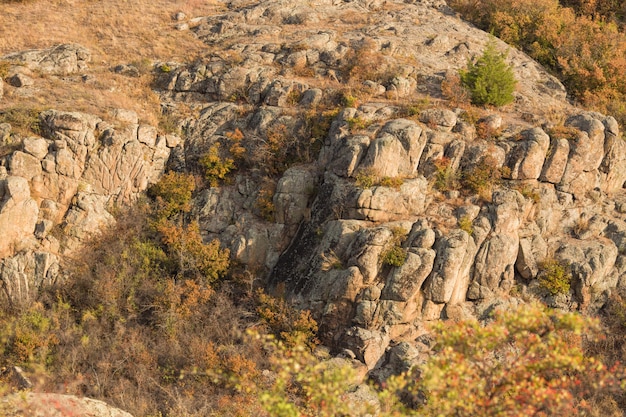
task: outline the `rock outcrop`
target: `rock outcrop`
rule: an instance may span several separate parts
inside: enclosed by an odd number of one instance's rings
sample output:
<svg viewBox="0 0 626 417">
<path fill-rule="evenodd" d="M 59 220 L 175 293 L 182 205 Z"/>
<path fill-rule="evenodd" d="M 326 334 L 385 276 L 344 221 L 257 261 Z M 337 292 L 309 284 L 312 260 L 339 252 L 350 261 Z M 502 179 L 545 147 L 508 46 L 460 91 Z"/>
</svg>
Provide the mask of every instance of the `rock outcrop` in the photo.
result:
<svg viewBox="0 0 626 417">
<path fill-rule="evenodd" d="M 229 45 L 224 53 L 190 65 L 180 65 L 161 77 L 162 98 L 174 104 L 180 100 L 207 101 L 196 120 L 190 120 L 185 148 L 186 164 L 193 166 L 200 152 L 238 128 L 245 138 L 243 142 L 253 153 L 255 141 L 267 140 L 279 125 L 298 136 L 315 108 L 338 108 L 315 161 L 302 160 L 279 176 L 273 201 L 276 211 L 274 223 L 266 223 L 252 203 L 258 196 L 239 175 L 235 185 L 209 190 L 199 199 L 201 228 L 229 243 L 239 261 L 271 267 L 270 283 L 285 286 L 291 299 L 301 307 L 311 309 L 319 320 L 325 342 L 351 348 L 372 370 L 385 361 L 383 345 L 412 339 L 423 332 L 424 321 L 483 312 L 486 304 L 521 295 L 547 298 L 536 283 L 544 260 L 554 258 L 572 267 L 573 289 L 568 299 L 570 308 L 597 308 L 619 283 L 622 235 L 614 221 L 622 217 L 617 207 L 626 179 L 620 167 L 626 154 L 615 119 L 571 107 L 559 82 L 518 51 L 506 49 L 519 84 L 514 105 L 481 118 L 475 128 L 462 109 L 446 108 L 445 102 L 427 104 L 410 111 L 403 105 L 426 95 L 441 97 L 440 85 L 446 73 L 464 67 L 468 59 L 481 51 L 489 36 L 465 25 L 445 5 L 420 2 L 376 4 L 315 2 L 303 10 L 290 1 L 265 1 L 251 6 L 232 3 L 224 15 L 201 18 L 192 30 L 209 45 Z M 358 30 L 337 32 L 328 22 L 331 15 L 340 19 L 365 6 L 370 17 Z M 319 80 L 346 85 L 359 96 L 336 101 L 336 91 Z M 567 116 L 564 126 L 554 129 L 548 115 L 555 108 Z M 467 184 L 485 185 L 488 192 L 476 196 Z M 396 247 L 404 256 L 398 264 L 387 256 Z M 385 77 L 369 66 L 370 62 L 387 72 Z M 248 180 L 260 187 L 259 179 L 249 175 Z M 586 222 L 600 215 L 605 221 Z M 441 185 L 444 174 L 451 183 Z M 499 178 L 486 179 L 494 171 Z M 243 213 L 234 221 L 233 212 Z"/>
<path fill-rule="evenodd" d="M 112 123 L 120 123 L 118 115 L 108 122 L 94 116 L 81 113 L 50 110 L 40 113 L 41 137 L 32 136 L 20 139 L 20 149 L 4 157 L 0 162 L 0 228 L 4 237 L 0 240 L 0 278 L 6 299 L 13 303 L 23 303 L 33 298 L 42 284 L 55 282 L 59 274 L 59 256 L 67 256 L 84 242 L 115 221 L 109 211 L 117 204 L 129 204 L 152 183 L 156 181 L 164 170 L 170 151 L 166 137 L 157 133 L 154 127 L 137 124 L 137 115 L 131 112 L 130 123 L 118 128 Z M 118 114 L 130 114 L 126 110 Z"/>
<path fill-rule="evenodd" d="M 320 336 L 327 345 L 348 350 L 383 380 L 387 367 L 402 368 L 429 349 L 416 343 L 430 320 L 484 315 L 495 303 L 521 303 L 525 297 L 537 297 L 552 305 L 573 309 L 599 309 L 615 288 L 626 286 L 626 195 L 626 145 L 614 118 L 581 110 L 567 102 L 564 87 L 527 56 L 499 42 L 519 82 L 514 103 L 498 111 L 483 111 L 477 123 L 473 110 L 455 108 L 443 96 L 441 82 L 482 51 L 490 36 L 462 22 L 442 1 L 377 2 L 313 0 L 305 6 L 294 0 L 266 0 L 254 3 L 233 1 L 221 15 L 195 18 L 191 30 L 207 44 L 221 50 L 193 63 L 169 63 L 155 66 L 156 84 L 165 108 L 174 109 L 182 102 L 194 114 L 182 122 L 185 138 L 159 134 L 154 127 L 139 124 L 135 114 L 118 109 L 109 121 L 79 113 L 48 111 L 41 113 L 41 136 L 22 138 L 20 148 L 1 159 L 0 167 L 0 227 L 5 237 L 0 243 L 0 277 L 8 300 L 28 300 L 39 285 L 57 279 L 59 260 L 112 221 L 109 204 L 131 202 L 166 168 L 200 172 L 202 155 L 214 149 L 237 167 L 226 182 L 197 192 L 192 213 L 206 239 L 219 238 L 241 264 L 253 270 L 267 272 L 269 286 L 282 287 L 293 304 L 311 310 L 320 325 Z M 79 72 L 89 57 L 81 48 L 14 54 L 7 59 L 55 72 Z M 556 260 L 571 269 L 572 291 L 555 298 L 542 289 L 538 279 L 545 260 Z M 336 23 L 358 20 L 351 30 L 337 30 Z M 554 126 L 550 114 L 563 113 L 564 126 Z"/>
<path fill-rule="evenodd" d="M 85 416 L 94 417 L 132 417 L 132 415 L 116 408 L 112 407 L 101 401 L 88 398 L 81 398 L 71 395 L 29 392 L 27 393 L 17 393 L 6 397 L 0 398 L 0 411 L 3 415 L 10 416 L 55 417 Z"/>
</svg>

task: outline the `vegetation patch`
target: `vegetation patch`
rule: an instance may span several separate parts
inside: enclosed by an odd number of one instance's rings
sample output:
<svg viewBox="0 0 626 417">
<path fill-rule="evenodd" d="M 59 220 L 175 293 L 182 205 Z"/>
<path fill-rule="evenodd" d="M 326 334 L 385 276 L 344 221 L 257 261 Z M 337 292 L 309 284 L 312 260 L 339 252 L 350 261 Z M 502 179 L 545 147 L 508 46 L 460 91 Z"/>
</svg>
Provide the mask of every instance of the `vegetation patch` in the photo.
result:
<svg viewBox="0 0 626 417">
<path fill-rule="evenodd" d="M 40 109 L 27 107 L 12 107 L 4 110 L 0 110 L 0 123 L 9 123 L 11 126 L 13 131 L 25 136 L 33 134 L 41 135 L 41 130 L 39 117 Z"/>
<path fill-rule="evenodd" d="M 624 2 L 605 1 L 511 0 L 452 0 L 448 3 L 465 18 L 484 30 L 492 33 L 501 39 L 525 52 L 555 73 L 573 96 L 591 108 L 614 115 L 622 125 L 626 122 L 626 108 L 623 104 L 626 93 L 626 67 L 623 60 L 626 55 L 626 34 L 624 30 Z"/>
<path fill-rule="evenodd" d="M 407 250 L 402 247 L 402 242 L 406 234 L 405 230 L 399 227 L 395 227 L 391 229 L 392 236 L 386 247 L 381 254 L 381 258 L 382 264 L 395 267 L 401 267 L 405 263 L 407 256 Z"/>
<path fill-rule="evenodd" d="M 199 162 L 204 172 L 204 176 L 208 180 L 210 187 L 217 187 L 222 181 L 226 180 L 227 176 L 235 167 L 233 159 L 220 154 L 221 143 L 215 142 L 204 155 L 200 158 Z"/>
<path fill-rule="evenodd" d="M 458 219 L 458 225 L 460 229 L 466 232 L 471 236 L 473 233 L 473 223 L 471 219 L 467 216 L 464 216 Z"/>
<path fill-rule="evenodd" d="M 561 262 L 555 259 L 547 259 L 539 264 L 540 270 L 538 276 L 538 280 L 541 288 L 553 296 L 562 294 L 566 294 L 570 291 L 572 277 L 569 265 Z"/>
<path fill-rule="evenodd" d="M 360 169 L 356 172 L 355 177 L 355 185 L 360 188 L 364 189 L 369 188 L 376 186 L 382 186 L 397 189 L 401 187 L 405 180 L 401 177 L 380 176 L 374 169 L 370 168 L 366 168 L 364 169 Z"/>
<path fill-rule="evenodd" d="M 488 200 L 492 190 L 501 180 L 504 175 L 507 174 L 508 168 L 506 167 L 501 167 L 493 157 L 489 156 L 485 156 L 476 164 L 462 173 L 461 182 L 462 187 L 472 193 L 477 194 Z"/>
<path fill-rule="evenodd" d="M 276 182 L 270 178 L 266 178 L 262 183 L 256 200 L 256 205 L 262 218 L 269 222 L 275 222 L 275 216 L 276 208 L 273 201 L 276 189 Z"/>
<path fill-rule="evenodd" d="M 434 161 L 435 170 L 434 188 L 442 192 L 458 189 L 459 185 L 458 177 L 455 172 L 452 168 L 450 158 L 445 157 L 441 157 Z"/>
<path fill-rule="evenodd" d="M 549 128 L 546 133 L 553 139 L 559 139 L 576 140 L 580 134 L 579 130 L 573 127 L 568 127 L 561 125 L 557 125 Z"/>
<path fill-rule="evenodd" d="M 479 105 L 485 105 L 502 106 L 512 102 L 514 98 L 513 94 L 517 82 L 515 79 L 512 68 L 505 62 L 505 55 L 497 52 L 496 48 L 496 44 L 494 40 L 490 40 L 485 49 L 482 55 L 475 63 L 470 61 L 466 70 L 460 72 L 460 77 L 462 84 L 468 88 L 471 94 L 472 103 Z"/>
</svg>

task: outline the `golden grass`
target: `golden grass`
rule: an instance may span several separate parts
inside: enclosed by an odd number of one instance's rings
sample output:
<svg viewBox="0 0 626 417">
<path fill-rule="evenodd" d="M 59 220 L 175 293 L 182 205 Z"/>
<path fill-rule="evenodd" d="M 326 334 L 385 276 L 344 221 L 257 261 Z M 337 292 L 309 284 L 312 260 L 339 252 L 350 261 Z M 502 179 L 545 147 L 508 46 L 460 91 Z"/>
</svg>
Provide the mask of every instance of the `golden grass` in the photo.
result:
<svg viewBox="0 0 626 417">
<path fill-rule="evenodd" d="M 76 42 L 88 47 L 95 56 L 94 63 L 114 64 L 143 58 L 185 60 L 200 52 L 205 46 L 190 33 L 175 31 L 172 16 L 180 10 L 190 17 L 211 15 L 222 8 L 216 0 L 49 0 L 37 0 L 29 3 L 3 4 L 0 16 L 0 54 L 32 48 L 44 48 L 61 43 Z"/>
<path fill-rule="evenodd" d="M 147 73 L 138 78 L 130 78 L 112 73 L 111 68 L 119 64 L 135 63 L 141 66 L 159 61 L 173 61 L 186 62 L 206 52 L 208 48 L 189 31 L 177 31 L 172 16 L 181 10 L 189 18 L 212 15 L 223 8 L 217 0 L 34 0 L 26 3 L 3 3 L 0 15 L 0 55 L 30 49 L 43 49 L 62 43 L 78 43 L 88 48 L 92 54 L 92 60 L 86 73 L 92 76 L 94 81 L 86 84 L 76 77 L 70 80 L 44 76 L 36 77 L 36 90 L 33 94 L 24 96 L 21 91 L 9 87 L 5 88 L 5 97 L 0 103 L 0 109 L 9 107 L 46 108 L 83 111 L 103 116 L 113 108 L 125 108 L 135 110 L 146 123 L 156 123 L 159 115 L 159 101 L 150 88 L 151 76 Z"/>
</svg>

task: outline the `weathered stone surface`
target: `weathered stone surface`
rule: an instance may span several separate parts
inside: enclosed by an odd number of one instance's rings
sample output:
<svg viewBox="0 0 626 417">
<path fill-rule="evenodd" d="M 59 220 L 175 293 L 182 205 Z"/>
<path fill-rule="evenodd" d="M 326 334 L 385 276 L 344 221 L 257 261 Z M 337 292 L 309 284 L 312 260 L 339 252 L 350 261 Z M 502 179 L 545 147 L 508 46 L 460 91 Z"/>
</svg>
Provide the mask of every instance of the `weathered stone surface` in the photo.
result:
<svg viewBox="0 0 626 417">
<path fill-rule="evenodd" d="M 574 127 L 581 130 L 574 140 L 570 141 L 570 149 L 569 158 L 562 178 L 559 184 L 560 190 L 574 194 L 578 198 L 585 197 L 586 193 L 599 186 L 599 174 L 597 171 L 604 157 L 604 125 L 589 114 L 584 113 L 570 118 L 566 121 L 566 126 Z"/>
<path fill-rule="evenodd" d="M 34 417 L 61 417 L 78 416 L 101 417 L 132 417 L 132 415 L 126 412 L 108 405 L 102 401 L 92 399 L 85 397 L 81 398 L 71 395 L 48 393 L 42 393 L 28 392 L 26 393 L 16 393 L 0 399 L 0 408 L 9 415 L 26 415 Z"/>
<path fill-rule="evenodd" d="M 7 79 L 7 82 L 11 85 L 17 88 L 33 86 L 34 85 L 34 81 L 32 78 L 25 74 L 21 73 L 17 73 Z"/>
<path fill-rule="evenodd" d="M 430 126 L 436 126 L 440 130 L 450 132 L 457 122 L 457 115 L 450 110 L 444 109 L 431 109 L 420 112 L 420 121 Z"/>
<path fill-rule="evenodd" d="M 355 414 L 362 415 L 366 415 L 379 412 L 380 408 L 380 401 L 377 394 L 369 385 L 361 384 L 353 391 L 346 394 L 346 403 L 349 404 L 349 409 L 353 411 Z"/>
<path fill-rule="evenodd" d="M 30 198 L 30 191 L 27 180 L 21 177 L 11 176 L 0 181 L 0 231 L 2 231 L 2 239 L 0 239 L 0 259 L 15 252 L 21 246 L 27 243 L 26 238 L 33 234 L 37 220 L 39 210 L 38 205 L 34 200 Z"/>
<path fill-rule="evenodd" d="M 262 266 L 268 268 L 273 267 L 276 262 L 279 253 L 284 249 L 283 240 L 281 238 L 283 226 L 279 225 L 268 227 L 255 221 L 244 218 L 231 228 L 235 237 L 232 241 L 231 250 L 231 254 L 242 263 L 253 266 Z"/>
<path fill-rule="evenodd" d="M 594 303 L 602 299 L 603 292 L 617 285 L 617 276 L 613 272 L 618 253 L 617 248 L 612 240 L 601 238 L 594 240 L 582 240 L 572 239 L 564 240 L 560 245 L 555 254 L 555 258 L 569 265 L 573 280 L 573 287 L 584 304 Z"/>
<path fill-rule="evenodd" d="M 42 138 L 34 137 L 29 137 L 24 139 L 23 144 L 24 153 L 25 152 L 31 155 L 40 160 L 44 158 L 48 154 L 49 146 L 48 141 Z"/>
<path fill-rule="evenodd" d="M 202 191 L 196 198 L 194 206 L 194 214 L 201 224 L 201 230 L 210 233 L 222 233 L 227 227 L 235 222 L 235 214 L 243 203 L 241 196 L 238 192 L 229 188 L 223 188 L 213 187 Z"/>
<path fill-rule="evenodd" d="M 426 190 L 429 184 L 422 177 L 417 179 L 407 180 L 397 189 L 379 186 L 362 190 L 358 196 L 356 203 L 356 208 L 354 216 L 358 219 L 380 222 L 386 222 L 390 221 L 410 218 L 423 213 L 425 207 L 427 202 Z"/>
<path fill-rule="evenodd" d="M 431 249 L 420 249 L 412 249 L 408 252 L 406 260 L 402 266 L 395 269 L 388 278 L 382 296 L 386 299 L 401 301 L 407 301 L 415 297 L 432 270 L 435 259 L 436 252 Z"/>
<path fill-rule="evenodd" d="M 77 192 L 75 199 L 75 203 L 69 209 L 64 220 L 64 226 L 66 230 L 65 253 L 69 253 L 78 248 L 80 244 L 101 231 L 107 226 L 112 225 L 114 221 L 113 217 L 106 209 L 108 198 L 106 195 L 96 194 L 90 194 L 83 192 Z"/>
<path fill-rule="evenodd" d="M 569 141 L 565 139 L 552 138 L 549 150 L 549 155 L 544 163 L 541 175 L 539 180 L 557 184 L 560 182 L 563 176 L 567 164 L 570 147 Z"/>
<path fill-rule="evenodd" d="M 536 277 L 539 269 L 538 268 L 537 262 L 532 251 L 531 244 L 532 244 L 530 239 L 521 239 L 519 245 L 519 249 L 515 266 L 517 271 L 522 277 L 526 279 L 530 279 Z"/>
<path fill-rule="evenodd" d="M 384 358 L 385 350 L 389 342 L 389 337 L 385 334 L 377 331 L 364 329 L 359 327 L 353 327 L 347 331 L 343 338 L 343 343 L 346 348 L 354 352 L 357 358 L 363 362 L 370 370 L 381 364 Z"/>
<path fill-rule="evenodd" d="M 42 165 L 40 160 L 32 155 L 17 151 L 11 155 L 11 158 L 9 168 L 11 175 L 25 178 L 30 181 L 34 177 L 42 174 Z"/>
<path fill-rule="evenodd" d="M 144 125 L 139 125 L 137 135 L 137 140 L 141 143 L 151 148 L 155 148 L 157 141 L 157 130 L 154 126 Z M 172 147 L 171 145 L 167 147 Z"/>
<path fill-rule="evenodd" d="M 493 192 L 493 203 L 490 207 L 489 218 L 492 225 L 493 234 L 485 239 L 477 253 L 474 263 L 472 282 L 468 294 L 469 299 L 477 299 L 488 298 L 499 290 L 506 292 L 513 286 L 514 267 L 519 249 L 519 238 L 520 216 L 523 198 L 516 190 Z"/>
<path fill-rule="evenodd" d="M 59 273 L 59 261 L 56 255 L 42 251 L 24 251 L 12 256 L 6 257 L 0 261 L 0 282 L 2 283 L 3 297 L 13 305 L 26 305 L 37 297 L 39 293 L 39 289 L 44 285 L 49 285 L 55 282 Z"/>
<path fill-rule="evenodd" d="M 599 168 L 602 174 L 602 190 L 607 193 L 614 193 L 621 190 L 626 182 L 626 170 L 620 168 L 626 163 L 626 142 L 620 136 L 619 127 L 616 120 L 612 117 L 607 117 L 603 122 L 605 127 L 604 158 Z"/>
<path fill-rule="evenodd" d="M 97 153 L 92 154 L 85 166 L 82 177 L 94 187 L 94 191 L 101 194 L 115 196 L 117 200 L 131 201 L 138 192 L 146 189 L 151 182 L 155 182 L 159 175 L 163 172 L 169 151 L 163 139 L 153 145 L 147 145 L 130 136 L 124 137 L 131 133 L 112 132 L 108 134 L 103 134 L 102 140 L 111 145 L 98 148 Z M 59 153 L 57 153 L 57 166 L 59 163 Z M 149 139 L 142 137 L 144 141 Z"/>
<path fill-rule="evenodd" d="M 426 142 L 426 137 L 422 135 L 422 129 L 414 122 L 402 119 L 397 119 L 386 124 L 369 146 L 368 152 L 360 166 L 362 169 L 369 169 L 378 175 L 384 177 L 411 176 L 415 174 Z"/>
<path fill-rule="evenodd" d="M 317 180 L 312 170 L 300 167 L 295 167 L 287 170 L 277 184 L 276 191 L 273 200 L 275 208 L 275 219 L 278 224 L 294 225 L 298 224 L 305 216 L 308 211 L 309 200 L 314 191 Z"/>
<path fill-rule="evenodd" d="M 472 251 L 473 242 L 465 231 L 457 229 L 439 240 L 435 245 L 435 249 L 437 253 L 431 274 L 426 281 L 424 288 L 424 294 L 427 299 L 437 303 L 446 303 L 450 301 L 456 288 L 465 286 L 465 289 L 460 289 L 461 292 L 466 291 L 466 277 L 469 271 L 467 258 Z"/>
<path fill-rule="evenodd" d="M 78 155 L 87 152 L 79 147 L 83 146 L 89 149 L 97 143 L 94 134 L 96 127 L 102 120 L 95 116 L 83 113 L 75 112 L 62 112 L 54 110 L 48 110 L 40 114 L 42 133 L 49 139 L 57 141 L 65 141 L 65 145 L 74 153 Z"/>
<path fill-rule="evenodd" d="M 511 169 L 511 179 L 527 180 L 528 179 L 539 179 L 550 142 L 549 136 L 540 128 L 535 128 L 522 133 L 522 143 L 517 144 L 514 149 L 509 155 L 508 165 Z"/>
<path fill-rule="evenodd" d="M 344 177 L 349 177 L 353 175 L 357 167 L 365 155 L 370 144 L 371 140 L 368 136 L 362 135 L 356 135 L 340 138 L 334 148 L 334 153 L 332 162 L 329 163 L 328 168 L 336 175 Z"/>
<path fill-rule="evenodd" d="M 72 74 L 86 69 L 87 65 L 91 58 L 91 54 L 89 50 L 79 45 L 73 44 L 63 44 L 44 50 L 32 50 L 5 55 L 1 59 L 18 64 L 27 66 L 30 70 L 36 70 L 44 73 L 61 74 Z"/>
<path fill-rule="evenodd" d="M 386 244 L 392 236 L 391 231 L 383 226 L 378 228 L 359 230 L 347 250 L 349 255 L 348 266 L 357 266 L 363 276 L 364 284 L 371 285 L 374 281 L 378 274 L 380 264 L 379 262 L 380 256 Z"/>
</svg>

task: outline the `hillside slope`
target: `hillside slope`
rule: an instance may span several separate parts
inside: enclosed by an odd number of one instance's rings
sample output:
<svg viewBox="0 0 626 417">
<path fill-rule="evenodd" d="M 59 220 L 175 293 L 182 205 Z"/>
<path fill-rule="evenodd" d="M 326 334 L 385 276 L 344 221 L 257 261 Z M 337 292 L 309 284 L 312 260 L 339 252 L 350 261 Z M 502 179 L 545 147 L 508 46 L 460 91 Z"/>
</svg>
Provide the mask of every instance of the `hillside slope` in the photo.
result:
<svg viewBox="0 0 626 417">
<path fill-rule="evenodd" d="M 0 277 L 5 305 L 25 307 L 36 301 L 43 287 L 64 282 L 73 259 L 91 238 L 116 222 L 114 213 L 138 200 L 167 171 L 194 173 L 198 184 L 188 219 L 197 221 L 205 242 L 217 238 L 251 278 L 251 286 L 264 286 L 284 295 L 299 308 L 309 309 L 320 325 L 319 339 L 335 351 L 351 352 L 374 377 L 384 379 L 393 349 L 408 341 L 418 350 L 426 347 L 414 342 L 427 331 L 427 323 L 442 319 L 483 318 L 496 307 L 506 309 L 537 298 L 553 308 L 597 312 L 624 283 L 626 235 L 626 143 L 614 118 L 572 106 L 561 83 L 523 53 L 496 41 L 518 80 L 513 103 L 501 108 L 479 108 L 468 104 L 455 84 L 458 71 L 482 53 L 491 36 L 462 21 L 443 1 L 314 1 L 268 0 L 255 3 L 236 1 L 198 9 L 186 2 L 184 14 L 170 5 L 154 18 L 164 26 L 154 48 L 145 50 L 146 39 L 129 47 L 131 54 L 101 33 L 73 39 L 73 34 L 55 34 L 64 44 L 8 53 L 0 58 L 4 82 L 0 81 L 0 140 Z M 564 287 L 549 272 L 552 265 L 567 269 L 571 277 Z M 35 5 L 10 5 L 12 12 Z"/>
</svg>

